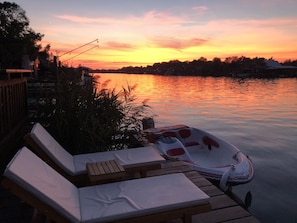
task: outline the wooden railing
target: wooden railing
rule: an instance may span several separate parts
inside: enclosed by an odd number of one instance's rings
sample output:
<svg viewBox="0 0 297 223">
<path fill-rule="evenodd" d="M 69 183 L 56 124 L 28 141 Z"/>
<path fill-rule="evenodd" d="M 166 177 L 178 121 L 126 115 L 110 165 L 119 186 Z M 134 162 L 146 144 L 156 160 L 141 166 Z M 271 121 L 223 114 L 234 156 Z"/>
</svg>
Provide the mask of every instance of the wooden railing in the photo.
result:
<svg viewBox="0 0 297 223">
<path fill-rule="evenodd" d="M 1 79 L 7 79 L 9 80 L 15 78 L 23 78 L 25 76 L 31 75 L 33 74 L 33 70 L 19 69 L 1 69 L 0 72 L 1 75 L 0 76 Z"/>
<path fill-rule="evenodd" d="M 27 78 L 15 78 L 17 79 L 0 80 L 0 141 L 6 136 L 21 122 L 28 116 L 27 101 Z"/>
</svg>

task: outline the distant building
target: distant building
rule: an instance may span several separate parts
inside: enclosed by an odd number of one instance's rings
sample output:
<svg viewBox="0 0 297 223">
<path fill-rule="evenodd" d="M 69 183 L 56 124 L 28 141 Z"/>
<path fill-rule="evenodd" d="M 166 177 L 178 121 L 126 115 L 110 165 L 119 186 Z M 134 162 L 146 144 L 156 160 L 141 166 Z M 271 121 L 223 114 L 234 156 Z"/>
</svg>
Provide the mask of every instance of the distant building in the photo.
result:
<svg viewBox="0 0 297 223">
<path fill-rule="evenodd" d="M 295 66 L 289 66 L 283 65 L 276 61 L 271 59 L 267 60 L 265 60 L 266 65 L 266 69 L 297 69 L 297 67 Z"/>
<path fill-rule="evenodd" d="M 262 72 L 266 77 L 296 77 L 297 75 L 297 66 L 293 66 L 283 65 L 281 64 L 277 61 L 270 59 L 269 60 L 265 60 L 266 67 L 265 68 Z"/>
</svg>

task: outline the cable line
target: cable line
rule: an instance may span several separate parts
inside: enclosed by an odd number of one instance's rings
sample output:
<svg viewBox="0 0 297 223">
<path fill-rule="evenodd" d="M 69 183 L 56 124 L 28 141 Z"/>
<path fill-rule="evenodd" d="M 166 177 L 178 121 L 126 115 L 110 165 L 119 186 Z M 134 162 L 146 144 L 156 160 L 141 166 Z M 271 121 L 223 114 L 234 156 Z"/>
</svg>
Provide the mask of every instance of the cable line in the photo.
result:
<svg viewBox="0 0 297 223">
<path fill-rule="evenodd" d="M 98 42 L 96 43 L 100 42 L 98 40 L 98 38 L 90 42 L 78 47 L 67 52 L 59 56 L 59 58 L 76 50 L 88 45 L 94 42 Z"/>
</svg>

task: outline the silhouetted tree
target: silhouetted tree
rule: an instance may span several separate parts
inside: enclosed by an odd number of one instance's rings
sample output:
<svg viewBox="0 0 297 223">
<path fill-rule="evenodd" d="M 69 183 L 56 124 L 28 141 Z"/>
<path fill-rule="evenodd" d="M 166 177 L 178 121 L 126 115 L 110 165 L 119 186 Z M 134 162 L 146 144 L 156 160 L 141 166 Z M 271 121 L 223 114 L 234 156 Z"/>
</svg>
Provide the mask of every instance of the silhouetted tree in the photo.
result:
<svg viewBox="0 0 297 223">
<path fill-rule="evenodd" d="M 142 74 L 148 73 L 162 75 L 169 75 L 200 76 L 215 76 L 240 77 L 244 76 L 266 78 L 274 78 L 279 76 L 286 77 L 293 77 L 297 76 L 297 69 L 283 69 L 281 73 L 279 68 L 274 72 L 267 70 L 266 59 L 256 57 L 252 59 L 247 57 L 241 56 L 242 57 L 235 56 L 227 57 L 223 62 L 220 58 L 216 57 L 211 61 L 209 61 L 204 57 L 191 61 L 186 61 L 182 62 L 178 60 L 172 60 L 168 62 L 162 62 L 156 63 L 151 66 L 143 67 L 125 67 L 116 71 L 127 73 L 137 73 Z M 287 60 L 283 64 L 297 67 L 297 60 L 293 61 Z"/>
<path fill-rule="evenodd" d="M 0 66 L 2 68 L 21 68 L 22 63 L 22 59 L 25 55 L 31 60 L 35 59 L 36 56 L 41 47 L 41 46 L 36 43 L 42 39 L 43 35 L 32 30 L 29 26 L 29 21 L 25 14 L 25 12 L 20 6 L 15 3 L 6 2 L 0 3 Z"/>
</svg>

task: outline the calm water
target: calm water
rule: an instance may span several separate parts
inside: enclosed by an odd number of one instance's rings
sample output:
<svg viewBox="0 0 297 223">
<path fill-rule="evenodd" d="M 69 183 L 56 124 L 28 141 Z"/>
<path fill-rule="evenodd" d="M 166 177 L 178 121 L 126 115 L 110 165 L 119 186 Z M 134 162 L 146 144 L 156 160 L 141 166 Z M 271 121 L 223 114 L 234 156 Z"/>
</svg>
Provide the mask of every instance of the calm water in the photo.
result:
<svg viewBox="0 0 297 223">
<path fill-rule="evenodd" d="M 252 194 L 252 203 L 249 211 L 262 222 L 297 222 L 297 113 L 297 79 L 283 79 L 267 80 L 249 79 L 243 80 L 226 78 L 178 77 L 147 75 L 100 74 L 100 82 L 111 80 L 108 86 L 112 88 L 137 84 L 135 93 L 140 101 L 149 99 L 148 104 L 153 107 L 153 112 L 158 115 L 154 118 L 156 126 L 179 124 L 184 124 L 200 128 L 210 132 L 238 146 L 241 150 L 252 158 L 256 172 L 253 181 L 247 184 L 234 187 L 233 191 L 239 198 L 243 199 L 249 190 Z"/>
</svg>

